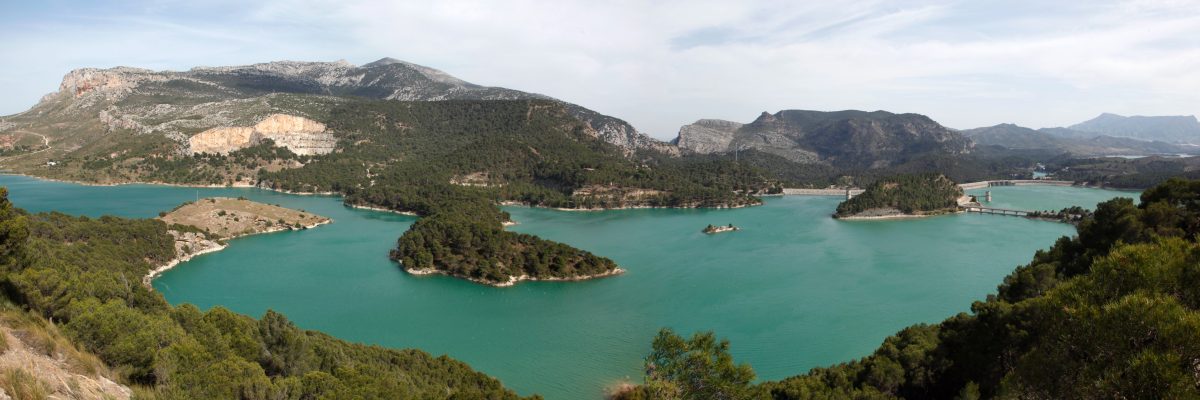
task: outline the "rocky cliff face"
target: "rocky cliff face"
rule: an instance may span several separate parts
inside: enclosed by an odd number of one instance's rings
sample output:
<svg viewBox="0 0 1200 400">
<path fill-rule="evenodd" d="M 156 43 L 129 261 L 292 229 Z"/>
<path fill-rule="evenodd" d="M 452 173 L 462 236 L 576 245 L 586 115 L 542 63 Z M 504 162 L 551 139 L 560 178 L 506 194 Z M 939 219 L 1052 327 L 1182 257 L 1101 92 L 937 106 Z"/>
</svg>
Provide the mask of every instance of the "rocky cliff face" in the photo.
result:
<svg viewBox="0 0 1200 400">
<path fill-rule="evenodd" d="M 325 125 L 306 118 L 283 114 L 273 114 L 251 127 L 223 127 L 206 130 L 189 138 L 187 153 L 192 154 L 199 153 L 224 154 L 261 143 L 265 139 L 270 139 L 279 147 L 285 147 L 299 155 L 318 155 L 332 152 L 336 144 L 336 139 L 332 134 L 326 133 Z"/>
<path fill-rule="evenodd" d="M 703 154 L 723 152 L 730 150 L 730 145 L 737 131 L 744 125 L 736 122 L 714 119 L 701 119 L 692 124 L 681 127 L 678 136 L 673 142 L 678 147 Z"/>
<path fill-rule="evenodd" d="M 794 162 L 809 163 L 827 163 L 843 167 L 870 168 L 887 166 L 915 156 L 932 153 L 963 154 L 970 151 L 972 142 L 924 116 L 916 114 L 897 114 L 881 111 L 872 112 L 854 111 L 827 112 L 796 110 L 786 110 L 773 114 L 764 112 L 753 122 L 743 125 L 726 121 L 702 120 L 682 128 L 675 142 L 684 150 L 703 154 L 728 152 L 737 149 L 753 149 L 782 156 Z"/>
<path fill-rule="evenodd" d="M 199 67 L 183 72 L 150 70 L 122 67 L 107 69 L 81 69 L 69 72 L 64 78 L 58 92 L 48 95 L 31 111 L 63 118 L 78 118 L 82 115 L 99 119 L 107 130 L 130 130 L 143 134 L 162 134 L 182 143 L 195 133 L 207 129 L 232 126 L 261 118 L 264 111 L 279 111 L 263 105 L 274 94 L 282 93 L 365 97 L 377 99 L 411 101 L 544 99 L 558 101 L 547 96 L 504 88 L 482 86 L 467 82 L 435 69 L 390 58 L 358 66 L 346 62 L 308 62 L 282 61 L 241 66 Z M 573 104 L 562 102 L 571 114 L 588 125 L 590 134 L 630 151 L 647 150 L 678 154 L 677 148 L 642 134 L 625 121 Z M 246 102 L 258 107 L 246 108 Z"/>
</svg>

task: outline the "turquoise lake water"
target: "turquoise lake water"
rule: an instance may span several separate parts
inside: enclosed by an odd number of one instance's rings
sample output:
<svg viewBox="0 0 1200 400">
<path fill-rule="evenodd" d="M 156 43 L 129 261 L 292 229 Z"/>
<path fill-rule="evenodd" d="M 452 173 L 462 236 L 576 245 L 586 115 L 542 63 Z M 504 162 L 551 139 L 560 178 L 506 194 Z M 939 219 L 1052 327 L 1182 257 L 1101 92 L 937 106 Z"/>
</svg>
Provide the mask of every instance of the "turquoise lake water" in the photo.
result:
<svg viewBox="0 0 1200 400">
<path fill-rule="evenodd" d="M 443 276 L 409 276 L 387 258 L 387 252 L 415 218 L 394 214 L 345 208 L 337 197 L 287 195 L 263 190 L 228 188 L 200 189 L 144 185 L 94 187 L 0 175 L 15 204 L 33 212 L 55 210 L 71 214 L 149 217 L 199 196 L 240 196 L 333 217 L 334 223 L 306 231 L 286 232 L 235 239 L 227 250 L 198 257 L 167 272 L 153 284 L 172 304 L 191 303 L 205 309 L 217 305 L 257 317 L 269 308 L 283 312 L 300 327 L 322 331 L 347 340 L 449 355 L 498 378 L 522 394 L 541 393 L 549 399 L 600 398 L 605 389 L 623 380 L 640 381 L 641 362 L 657 329 L 668 326 L 682 333 L 710 330 L 731 341 L 735 359 L 752 365 L 761 379 L 778 379 L 869 354 L 887 336 L 913 323 L 935 322 L 968 309 L 972 301 L 985 298 L 1014 267 L 1029 260 L 1033 252 L 1074 231 L 1070 225 L 991 215 L 953 215 L 911 220 L 837 221 L 830 218 L 838 197 L 768 197 L 764 206 L 733 210 L 627 210 L 596 212 L 569 212 L 513 207 L 507 208 L 519 224 L 509 229 L 560 241 L 612 258 L 629 272 L 620 276 L 584 282 L 535 282 L 497 289 Z M 1070 205 L 1088 206 L 1115 196 L 1136 197 L 1136 193 L 1066 187 L 1026 186 L 992 188 L 994 208 L 1057 209 Z M 737 224 L 743 231 L 709 236 L 699 231 L 707 224 Z"/>
</svg>

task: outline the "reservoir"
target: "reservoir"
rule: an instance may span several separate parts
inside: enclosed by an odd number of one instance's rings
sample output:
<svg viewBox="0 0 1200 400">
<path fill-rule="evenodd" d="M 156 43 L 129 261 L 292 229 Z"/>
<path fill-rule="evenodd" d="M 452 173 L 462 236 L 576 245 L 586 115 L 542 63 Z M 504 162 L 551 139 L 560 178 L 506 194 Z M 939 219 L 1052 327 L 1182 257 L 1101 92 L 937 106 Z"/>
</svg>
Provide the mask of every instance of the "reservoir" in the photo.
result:
<svg viewBox="0 0 1200 400">
<path fill-rule="evenodd" d="M 96 187 L 4 175 L 0 179 L 15 204 L 32 212 L 51 211 L 96 216 L 151 217 L 197 197 L 238 196 L 331 217 L 335 223 L 313 229 L 233 239 L 229 248 L 182 263 L 153 282 L 172 304 L 191 303 L 205 309 L 219 305 L 258 318 L 268 309 L 280 310 L 300 327 L 322 331 L 346 340 L 446 354 L 498 378 L 521 394 L 541 393 L 548 399 L 600 399 L 605 389 L 624 380 L 641 382 L 642 361 L 658 328 L 669 327 L 683 334 L 710 330 L 731 341 L 735 360 L 752 364 L 760 379 L 778 379 L 867 355 L 888 335 L 915 323 L 933 323 L 969 309 L 971 303 L 993 293 L 1003 277 L 1059 237 L 1075 232 L 1071 225 L 995 215 L 960 214 L 910 220 L 836 221 L 830 218 L 839 197 L 768 197 L 765 206 L 731 210 L 648 209 L 581 212 L 505 207 L 519 224 L 508 229 L 563 242 L 613 259 L 628 272 L 616 277 L 580 282 L 526 282 L 510 288 L 494 288 L 444 276 L 410 276 L 387 258 L 387 252 L 415 218 L 396 214 L 345 208 L 338 197 L 291 195 L 249 188 L 191 188 L 145 185 Z M 991 188 L 994 207 L 1045 210 L 1077 205 L 1093 208 L 1097 202 L 1119 196 L 1136 197 L 1136 193 L 1071 187 L 1016 186 Z M 743 230 L 713 236 L 700 233 L 707 224 L 734 224 Z"/>
</svg>

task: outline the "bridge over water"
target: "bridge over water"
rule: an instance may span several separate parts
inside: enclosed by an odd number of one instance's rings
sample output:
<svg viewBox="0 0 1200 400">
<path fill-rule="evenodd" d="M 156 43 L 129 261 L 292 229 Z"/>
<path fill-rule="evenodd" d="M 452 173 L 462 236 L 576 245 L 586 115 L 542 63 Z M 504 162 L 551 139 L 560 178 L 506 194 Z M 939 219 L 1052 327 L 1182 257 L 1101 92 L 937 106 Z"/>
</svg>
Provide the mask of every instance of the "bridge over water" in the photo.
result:
<svg viewBox="0 0 1200 400">
<path fill-rule="evenodd" d="M 1055 180 L 1042 180 L 996 180 L 973 182 L 959 184 L 959 187 L 965 190 L 975 189 L 998 186 L 1015 186 L 1038 185 L 1063 186 L 1074 186 L 1075 182 L 1071 181 Z"/>
<path fill-rule="evenodd" d="M 983 214 L 1001 215 L 1025 217 L 1032 213 L 1032 211 L 988 207 L 978 206 L 964 206 L 963 210 L 968 213 L 973 212 Z"/>
</svg>

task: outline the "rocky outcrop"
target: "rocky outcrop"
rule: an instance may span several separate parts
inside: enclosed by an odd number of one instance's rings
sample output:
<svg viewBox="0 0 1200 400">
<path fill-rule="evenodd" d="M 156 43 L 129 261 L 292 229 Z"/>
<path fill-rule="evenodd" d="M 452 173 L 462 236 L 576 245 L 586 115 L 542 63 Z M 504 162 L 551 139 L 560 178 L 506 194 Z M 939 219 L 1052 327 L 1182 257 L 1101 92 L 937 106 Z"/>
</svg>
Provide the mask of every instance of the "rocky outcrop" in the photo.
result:
<svg viewBox="0 0 1200 400">
<path fill-rule="evenodd" d="M 260 137 L 256 137 L 254 128 L 246 127 L 212 128 L 189 138 L 188 154 L 204 153 L 215 154 L 224 154 L 255 145 Z"/>
<path fill-rule="evenodd" d="M 86 68 L 74 70 L 65 75 L 60 85 L 59 91 L 79 98 L 93 91 L 112 96 L 130 92 L 141 83 L 147 81 L 163 81 L 167 77 L 149 70 L 125 67 L 116 67 L 118 68 L 104 69 Z"/>
<path fill-rule="evenodd" d="M 672 142 L 679 147 L 703 154 L 725 152 L 731 149 L 730 145 L 737 131 L 744 125 L 736 122 L 714 119 L 701 119 L 692 124 L 681 127 L 677 138 Z"/>
<path fill-rule="evenodd" d="M 213 128 L 192 136 L 188 141 L 188 154 L 200 153 L 223 154 L 259 144 L 265 139 L 270 139 L 277 147 L 284 147 L 299 155 L 308 155 L 327 154 L 335 148 L 336 140 L 332 134 L 326 133 L 326 125 L 306 118 L 283 114 L 273 114 L 251 127 L 231 127 Z"/>
<path fill-rule="evenodd" d="M 833 112 L 786 110 L 774 114 L 763 112 L 754 122 L 738 126 L 727 121 L 705 120 L 681 128 L 679 137 L 675 141 L 681 149 L 702 154 L 731 152 L 737 149 L 752 149 L 777 155 L 798 163 L 826 163 L 841 167 L 858 168 L 875 168 L 888 166 L 922 154 L 964 154 L 971 150 L 971 141 L 921 114 L 896 114 L 882 111 L 868 112 L 852 110 Z"/>
</svg>

